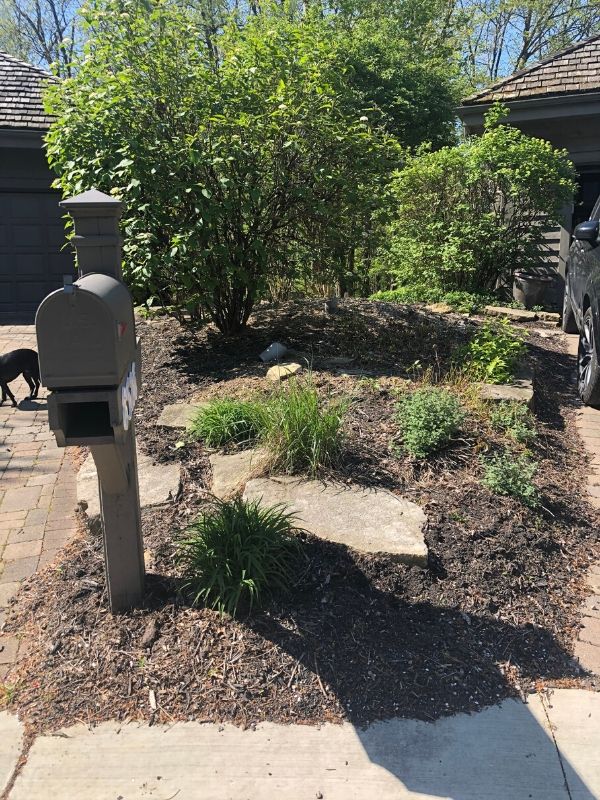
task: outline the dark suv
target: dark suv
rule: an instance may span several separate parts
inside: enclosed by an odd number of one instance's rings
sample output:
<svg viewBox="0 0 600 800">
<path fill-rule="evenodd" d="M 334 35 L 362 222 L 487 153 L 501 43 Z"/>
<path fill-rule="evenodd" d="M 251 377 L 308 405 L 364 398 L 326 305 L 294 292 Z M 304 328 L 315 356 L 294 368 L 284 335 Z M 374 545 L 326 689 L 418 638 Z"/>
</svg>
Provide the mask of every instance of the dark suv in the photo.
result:
<svg viewBox="0 0 600 800">
<path fill-rule="evenodd" d="M 579 341 L 577 362 L 579 394 L 584 403 L 591 406 L 600 407 L 600 366 L 599 362 L 600 344 L 600 242 L 599 237 L 600 197 L 592 212 L 590 220 L 581 223 L 575 228 L 567 262 L 562 320 L 562 329 L 568 333 L 579 333 Z"/>
</svg>

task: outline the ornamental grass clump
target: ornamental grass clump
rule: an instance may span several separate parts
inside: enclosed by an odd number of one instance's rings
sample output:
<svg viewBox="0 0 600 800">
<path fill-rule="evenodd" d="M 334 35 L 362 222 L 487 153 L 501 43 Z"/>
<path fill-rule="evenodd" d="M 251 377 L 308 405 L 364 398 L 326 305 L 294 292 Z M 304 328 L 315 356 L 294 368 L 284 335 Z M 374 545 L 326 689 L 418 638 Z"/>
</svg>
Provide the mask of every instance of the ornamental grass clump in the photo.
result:
<svg viewBox="0 0 600 800">
<path fill-rule="evenodd" d="M 537 435 L 534 418 L 525 403 L 517 401 L 502 401 L 493 405 L 489 411 L 489 420 L 493 429 L 505 434 L 520 444 L 527 444 L 534 440 Z"/>
<path fill-rule="evenodd" d="M 496 322 L 486 322 L 471 341 L 463 353 L 464 367 L 469 377 L 474 380 L 494 384 L 500 384 L 509 382 L 513 379 L 515 370 L 526 348 L 523 338 L 523 334 L 515 331 L 507 319 Z"/>
<path fill-rule="evenodd" d="M 208 447 L 217 447 L 231 443 L 248 443 L 257 438 L 263 426 L 264 405 L 255 400 L 216 399 L 209 402 L 207 406 L 200 408 L 193 419 L 189 427 L 188 432 L 191 438 L 203 440 Z"/>
<path fill-rule="evenodd" d="M 464 413 L 456 396 L 446 389 L 433 387 L 429 387 L 416 390 L 402 398 L 397 405 L 397 419 L 401 428 L 404 447 L 413 457 L 421 459 L 444 448 L 458 432 L 464 419 Z"/>
<path fill-rule="evenodd" d="M 227 502 L 218 501 L 185 531 L 178 544 L 177 560 L 183 572 L 183 591 L 190 594 L 193 605 L 204 605 L 223 614 L 235 615 L 240 610 L 249 611 L 253 606 L 261 603 L 264 596 L 279 591 L 289 591 L 293 582 L 300 545 L 295 534 L 294 517 L 281 506 L 265 507 L 258 501 L 249 502 L 238 498 Z"/>
<path fill-rule="evenodd" d="M 305 472 L 314 477 L 320 469 L 332 466 L 339 458 L 343 443 L 342 426 L 348 403 L 344 401 L 322 402 L 315 387 L 309 382 L 300 382 L 292 379 L 272 396 L 266 407 L 262 437 L 273 459 L 273 467 L 290 474 Z"/>
<path fill-rule="evenodd" d="M 484 473 L 483 484 L 495 494 L 513 497 L 527 506 L 534 508 L 540 505 L 540 496 L 538 490 L 533 483 L 533 479 L 537 471 L 537 461 L 531 460 L 527 454 L 518 455 L 507 449 L 502 453 L 482 459 Z"/>
</svg>

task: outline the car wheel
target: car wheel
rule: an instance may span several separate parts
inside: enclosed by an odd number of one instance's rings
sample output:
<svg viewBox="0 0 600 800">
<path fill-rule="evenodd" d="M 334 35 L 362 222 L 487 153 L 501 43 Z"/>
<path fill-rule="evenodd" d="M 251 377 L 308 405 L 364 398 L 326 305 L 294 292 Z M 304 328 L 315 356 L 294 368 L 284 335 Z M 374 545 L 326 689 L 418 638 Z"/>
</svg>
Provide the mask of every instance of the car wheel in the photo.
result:
<svg viewBox="0 0 600 800">
<path fill-rule="evenodd" d="M 563 331 L 570 334 L 574 334 L 578 332 L 575 316 L 572 306 L 571 300 L 570 283 L 569 275 L 567 272 L 565 279 L 565 286 L 563 300 L 562 319 L 561 326 Z"/>
<path fill-rule="evenodd" d="M 584 315 L 582 329 L 580 333 L 577 362 L 578 372 L 578 388 L 581 399 L 587 405 L 600 407 L 600 367 L 598 359 L 592 309 L 588 308 Z"/>
</svg>

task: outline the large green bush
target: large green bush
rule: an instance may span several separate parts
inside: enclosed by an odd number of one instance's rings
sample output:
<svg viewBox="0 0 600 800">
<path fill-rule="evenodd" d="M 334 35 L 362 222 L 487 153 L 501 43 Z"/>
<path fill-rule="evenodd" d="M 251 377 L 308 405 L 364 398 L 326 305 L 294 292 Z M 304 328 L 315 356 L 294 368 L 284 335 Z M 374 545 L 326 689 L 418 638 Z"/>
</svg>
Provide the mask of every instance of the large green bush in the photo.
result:
<svg viewBox="0 0 600 800">
<path fill-rule="evenodd" d="M 360 110 L 361 96 L 347 81 L 348 58 L 326 23 L 317 13 L 295 22 L 282 8 L 247 19 L 243 26 L 233 21 L 208 41 L 199 13 L 189 6 L 157 0 L 91 0 L 84 13 L 90 35 L 73 77 L 49 88 L 48 109 L 56 118 L 49 134 L 47 152 L 64 194 L 75 194 L 92 186 L 122 197 L 125 205 L 122 223 L 125 276 L 139 300 L 156 294 L 161 303 L 208 315 L 223 332 L 235 333 L 245 324 L 268 279 L 288 272 L 307 242 L 318 243 L 329 252 L 349 245 L 348 223 L 370 209 L 397 149 L 392 138 L 383 133 L 370 109 Z"/>
<path fill-rule="evenodd" d="M 556 150 L 546 141 L 528 136 L 507 124 L 499 124 L 505 109 L 495 108 L 487 114 L 484 134 L 454 147 L 446 147 L 436 151 L 420 149 L 396 175 L 392 189 L 395 212 L 377 259 L 375 270 L 381 287 L 417 284 L 452 290 L 487 292 L 494 289 L 498 281 L 509 281 L 515 269 L 538 265 L 542 259 L 545 230 L 560 223 L 562 207 L 571 200 L 574 187 L 574 169 L 565 151 Z"/>
</svg>

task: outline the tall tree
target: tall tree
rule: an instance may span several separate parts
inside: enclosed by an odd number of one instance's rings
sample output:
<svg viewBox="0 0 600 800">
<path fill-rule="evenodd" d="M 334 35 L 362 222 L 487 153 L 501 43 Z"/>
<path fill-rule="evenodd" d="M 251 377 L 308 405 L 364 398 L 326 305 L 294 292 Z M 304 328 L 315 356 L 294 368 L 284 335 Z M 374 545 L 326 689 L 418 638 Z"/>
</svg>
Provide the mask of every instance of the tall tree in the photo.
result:
<svg viewBox="0 0 600 800">
<path fill-rule="evenodd" d="M 525 2 L 518 0 L 458 0 L 455 16 L 460 12 L 467 24 L 464 41 L 465 69 L 473 86 L 484 84 L 527 67 L 551 54 L 600 32 L 600 3 L 596 0 L 529 0 Z"/>
<path fill-rule="evenodd" d="M 50 69 L 60 77 L 69 76 L 79 34 L 76 0 L 0 0 L 0 49 L 30 62 Z"/>
</svg>

